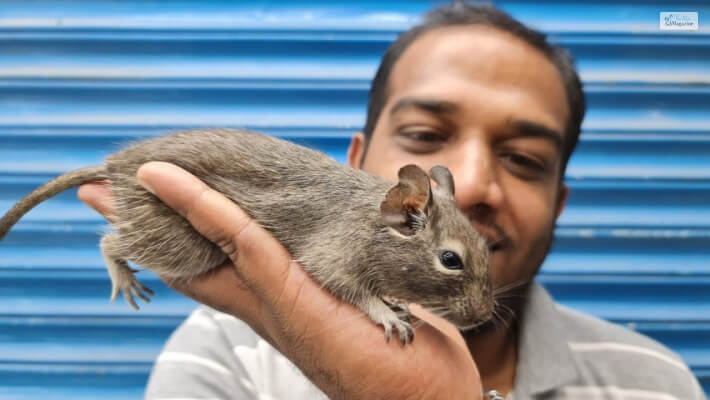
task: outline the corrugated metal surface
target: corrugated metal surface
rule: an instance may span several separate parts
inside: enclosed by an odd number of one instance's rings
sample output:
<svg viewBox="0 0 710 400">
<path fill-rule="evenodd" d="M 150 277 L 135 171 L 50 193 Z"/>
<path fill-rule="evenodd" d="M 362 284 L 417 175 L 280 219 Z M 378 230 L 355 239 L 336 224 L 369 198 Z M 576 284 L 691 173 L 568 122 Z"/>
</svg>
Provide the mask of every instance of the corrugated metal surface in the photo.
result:
<svg viewBox="0 0 710 400">
<path fill-rule="evenodd" d="M 4 1 L 0 7 L 0 212 L 48 178 L 75 167 L 96 163 L 127 140 L 192 126 L 232 126 L 253 128 L 308 144 L 343 160 L 349 136 L 363 125 L 368 83 L 387 44 L 436 1 L 382 1 L 120 2 L 106 1 Z M 635 328 L 666 343 L 682 355 L 710 391 L 710 20 L 710 7 L 706 1 L 662 2 L 562 1 L 502 1 L 495 4 L 548 33 L 575 54 L 585 83 L 590 106 L 579 148 L 569 167 L 567 181 L 573 192 L 559 225 L 555 247 L 540 278 L 563 303 Z M 0 399 L 111 399 L 140 397 L 153 360 L 168 334 L 195 305 L 170 291 L 152 275 L 146 280 L 157 292 L 155 302 L 137 314 L 122 304 L 107 304 L 110 285 L 97 246 L 104 222 L 76 201 L 74 191 L 51 200 L 28 215 L 0 246 Z M 667 34 L 658 32 L 659 11 L 699 11 L 700 32 Z"/>
</svg>

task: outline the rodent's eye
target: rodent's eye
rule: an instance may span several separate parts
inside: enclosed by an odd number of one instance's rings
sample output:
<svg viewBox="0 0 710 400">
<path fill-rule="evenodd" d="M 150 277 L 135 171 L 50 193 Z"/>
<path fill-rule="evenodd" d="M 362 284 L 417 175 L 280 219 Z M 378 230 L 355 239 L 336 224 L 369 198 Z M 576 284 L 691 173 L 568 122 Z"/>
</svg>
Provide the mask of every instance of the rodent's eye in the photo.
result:
<svg viewBox="0 0 710 400">
<path fill-rule="evenodd" d="M 463 269 L 463 264 L 460 258 L 456 253 L 452 251 L 446 250 L 441 253 L 440 258 L 442 265 L 449 269 L 454 270 L 458 270 Z"/>
</svg>

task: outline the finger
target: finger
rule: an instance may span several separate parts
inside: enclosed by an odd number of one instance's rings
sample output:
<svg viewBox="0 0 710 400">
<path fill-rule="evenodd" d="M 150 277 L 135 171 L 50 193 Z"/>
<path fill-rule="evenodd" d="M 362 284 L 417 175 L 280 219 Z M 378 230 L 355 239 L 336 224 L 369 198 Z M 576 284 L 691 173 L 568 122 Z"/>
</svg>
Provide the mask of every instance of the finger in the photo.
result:
<svg viewBox="0 0 710 400">
<path fill-rule="evenodd" d="M 78 192 L 78 199 L 98 212 L 105 217 L 108 218 L 116 215 L 113 202 L 113 195 L 109 183 L 105 181 L 95 182 L 85 184 L 80 186 Z"/>
<path fill-rule="evenodd" d="M 419 305 L 417 304 L 410 304 L 409 306 L 413 315 L 450 337 L 459 345 L 466 349 L 467 347 L 465 340 L 459 330 L 454 325 L 442 318 L 428 311 Z"/>
<path fill-rule="evenodd" d="M 290 256 L 283 247 L 272 235 L 257 224 L 240 208 L 226 197 L 210 188 L 197 178 L 184 170 L 172 164 L 161 162 L 150 162 L 140 167 L 137 173 L 138 181 L 168 205 L 187 219 L 197 231 L 221 247 L 237 267 L 239 276 L 259 296 L 272 302 L 283 292 L 284 282 L 291 267 Z M 258 263 L 259 268 L 249 268 L 249 265 Z"/>
<path fill-rule="evenodd" d="M 174 289 L 199 302 L 225 313 L 238 315 L 250 325 L 259 321 L 261 312 L 262 303 L 237 275 L 234 267 L 230 262 L 217 267 L 206 273 L 193 278 L 188 281 L 166 280 L 167 284 Z"/>
</svg>

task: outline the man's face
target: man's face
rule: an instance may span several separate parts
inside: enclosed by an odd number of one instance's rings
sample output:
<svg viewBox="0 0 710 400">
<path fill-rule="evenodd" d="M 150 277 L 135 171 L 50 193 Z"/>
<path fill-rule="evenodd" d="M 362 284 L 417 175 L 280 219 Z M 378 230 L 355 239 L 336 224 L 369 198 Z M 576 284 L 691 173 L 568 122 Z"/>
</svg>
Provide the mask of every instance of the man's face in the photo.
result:
<svg viewBox="0 0 710 400">
<path fill-rule="evenodd" d="M 365 148 L 362 134 L 355 134 L 348 153 L 350 165 L 396 182 L 398 168 L 414 162 L 426 170 L 437 164 L 448 166 L 455 178 L 455 196 L 460 208 L 492 245 L 493 287 L 533 279 L 549 248 L 555 221 L 564 205 L 568 188 L 560 184 L 563 134 L 569 114 L 565 91 L 557 69 L 543 54 L 515 36 L 489 27 L 471 25 L 441 28 L 425 33 L 407 48 L 392 69 L 388 86 L 388 97 L 375 128 L 365 159 L 360 161 Z"/>
</svg>

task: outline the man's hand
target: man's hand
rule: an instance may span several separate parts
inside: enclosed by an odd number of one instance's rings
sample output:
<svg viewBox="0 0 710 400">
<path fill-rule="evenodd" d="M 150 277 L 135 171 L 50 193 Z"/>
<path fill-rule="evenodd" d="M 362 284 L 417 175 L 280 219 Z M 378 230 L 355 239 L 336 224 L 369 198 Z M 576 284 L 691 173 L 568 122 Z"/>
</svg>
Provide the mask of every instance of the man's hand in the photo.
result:
<svg viewBox="0 0 710 400">
<path fill-rule="evenodd" d="M 460 334 L 452 325 L 416 307 L 411 310 L 424 321 L 417 329 L 414 342 L 404 347 L 395 340 L 386 343 L 382 327 L 376 325 L 361 311 L 335 298 L 314 281 L 273 236 L 262 228 L 232 202 L 180 168 L 171 164 L 154 162 L 141 166 L 137 176 L 143 184 L 169 206 L 186 218 L 199 232 L 222 248 L 232 261 L 206 275 L 195 279 L 188 285 L 171 284 L 173 288 L 198 301 L 243 320 L 294 363 L 320 388 L 331 398 L 364 399 L 481 399 L 481 386 L 477 369 Z M 84 185 L 79 189 L 79 198 L 106 217 L 113 215 L 112 196 L 108 186 L 97 183 Z"/>
</svg>

